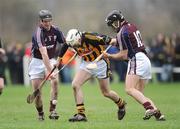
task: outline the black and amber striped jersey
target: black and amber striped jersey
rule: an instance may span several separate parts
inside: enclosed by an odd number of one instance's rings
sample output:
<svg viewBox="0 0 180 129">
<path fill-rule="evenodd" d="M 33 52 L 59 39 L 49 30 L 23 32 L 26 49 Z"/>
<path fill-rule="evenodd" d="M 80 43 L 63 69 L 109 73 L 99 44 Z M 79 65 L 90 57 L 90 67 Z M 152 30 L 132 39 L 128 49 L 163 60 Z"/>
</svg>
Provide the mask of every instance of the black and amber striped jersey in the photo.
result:
<svg viewBox="0 0 180 129">
<path fill-rule="evenodd" d="M 81 56 L 84 61 L 92 62 L 93 61 L 100 55 L 102 51 L 104 51 L 106 47 L 109 43 L 111 40 L 111 38 L 105 35 L 102 35 L 97 33 L 83 32 L 82 35 L 81 41 L 81 45 L 77 47 L 74 48 L 77 52 L 79 56 Z"/>
</svg>

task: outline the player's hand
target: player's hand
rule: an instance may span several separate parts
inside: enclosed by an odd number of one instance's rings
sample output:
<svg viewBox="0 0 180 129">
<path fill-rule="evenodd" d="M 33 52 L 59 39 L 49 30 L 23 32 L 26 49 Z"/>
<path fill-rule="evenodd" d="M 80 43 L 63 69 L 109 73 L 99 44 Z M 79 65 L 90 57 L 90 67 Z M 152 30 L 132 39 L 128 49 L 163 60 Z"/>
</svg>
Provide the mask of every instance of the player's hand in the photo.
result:
<svg viewBox="0 0 180 129">
<path fill-rule="evenodd" d="M 117 43 L 117 42 L 116 38 L 112 38 L 109 44 L 110 45 L 111 45 L 115 46 Z"/>
<path fill-rule="evenodd" d="M 6 55 L 5 54 L 5 50 L 1 48 L 0 49 L 0 54 Z"/>
<path fill-rule="evenodd" d="M 50 77 L 49 76 L 50 80 L 53 80 L 57 78 L 55 76 L 53 72 Z"/>
<path fill-rule="evenodd" d="M 49 76 L 48 80 L 54 80 L 55 78 L 54 73 L 53 73 Z M 51 70 L 47 70 L 46 76 L 48 76 L 50 74 Z"/>
<path fill-rule="evenodd" d="M 110 58 L 110 54 L 104 51 L 102 51 L 103 57 L 106 58 Z"/>
</svg>

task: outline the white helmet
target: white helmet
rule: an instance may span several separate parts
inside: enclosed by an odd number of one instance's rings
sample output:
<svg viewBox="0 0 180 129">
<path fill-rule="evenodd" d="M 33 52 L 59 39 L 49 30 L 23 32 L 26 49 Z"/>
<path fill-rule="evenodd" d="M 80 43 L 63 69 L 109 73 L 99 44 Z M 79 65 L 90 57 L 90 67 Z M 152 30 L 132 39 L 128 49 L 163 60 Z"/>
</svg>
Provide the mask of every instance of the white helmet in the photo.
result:
<svg viewBox="0 0 180 129">
<path fill-rule="evenodd" d="M 82 34 L 79 30 L 75 29 L 72 29 L 68 31 L 66 38 L 66 42 L 68 45 L 73 47 L 74 46 L 82 44 L 81 43 L 81 38 Z"/>
</svg>

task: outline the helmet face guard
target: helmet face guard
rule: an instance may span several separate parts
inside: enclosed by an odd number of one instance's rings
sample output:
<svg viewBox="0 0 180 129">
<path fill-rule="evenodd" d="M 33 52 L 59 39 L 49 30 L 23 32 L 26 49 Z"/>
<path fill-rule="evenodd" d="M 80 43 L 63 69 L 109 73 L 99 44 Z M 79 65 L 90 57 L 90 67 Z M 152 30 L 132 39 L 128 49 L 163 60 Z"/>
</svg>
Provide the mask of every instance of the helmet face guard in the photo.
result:
<svg viewBox="0 0 180 129">
<path fill-rule="evenodd" d="M 113 10 L 113 11 L 109 13 L 105 21 L 106 21 L 107 25 L 112 27 L 117 30 L 118 29 L 119 31 L 120 25 L 120 24 L 123 20 L 124 22 L 124 17 L 121 12 L 117 10 Z"/>
<path fill-rule="evenodd" d="M 111 20 L 106 19 L 106 22 L 108 26 L 112 26 L 113 21 Z"/>
<path fill-rule="evenodd" d="M 72 47 L 80 46 L 81 44 L 81 38 L 82 34 L 79 30 L 75 29 L 70 29 L 72 30 L 69 30 L 66 37 L 66 41 L 67 45 L 71 46 Z"/>
</svg>

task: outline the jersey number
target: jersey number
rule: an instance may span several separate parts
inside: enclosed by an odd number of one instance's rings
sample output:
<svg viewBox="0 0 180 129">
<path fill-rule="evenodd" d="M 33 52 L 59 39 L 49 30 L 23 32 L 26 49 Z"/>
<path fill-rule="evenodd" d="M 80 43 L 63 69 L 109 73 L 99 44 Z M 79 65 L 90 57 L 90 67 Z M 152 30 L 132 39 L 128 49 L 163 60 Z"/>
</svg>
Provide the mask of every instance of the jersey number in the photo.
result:
<svg viewBox="0 0 180 129">
<path fill-rule="evenodd" d="M 134 35 L 136 39 L 138 47 L 144 46 L 143 45 L 141 35 L 139 30 L 135 31 L 137 32 L 133 32 Z"/>
</svg>

